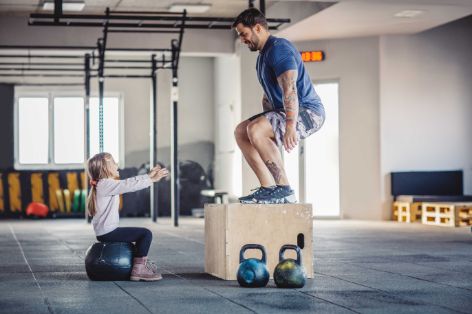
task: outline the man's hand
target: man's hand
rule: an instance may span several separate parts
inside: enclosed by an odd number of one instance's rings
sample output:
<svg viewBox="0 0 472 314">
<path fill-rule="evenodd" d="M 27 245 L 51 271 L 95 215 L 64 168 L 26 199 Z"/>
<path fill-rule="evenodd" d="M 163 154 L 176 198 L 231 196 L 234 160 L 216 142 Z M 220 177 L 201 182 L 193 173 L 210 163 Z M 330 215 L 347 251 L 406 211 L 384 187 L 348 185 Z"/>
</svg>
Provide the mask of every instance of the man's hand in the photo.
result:
<svg viewBox="0 0 472 314">
<path fill-rule="evenodd" d="M 289 153 L 297 146 L 298 142 L 298 138 L 295 125 L 291 124 L 287 124 L 286 129 L 284 136 L 283 143 L 285 150 Z"/>
</svg>

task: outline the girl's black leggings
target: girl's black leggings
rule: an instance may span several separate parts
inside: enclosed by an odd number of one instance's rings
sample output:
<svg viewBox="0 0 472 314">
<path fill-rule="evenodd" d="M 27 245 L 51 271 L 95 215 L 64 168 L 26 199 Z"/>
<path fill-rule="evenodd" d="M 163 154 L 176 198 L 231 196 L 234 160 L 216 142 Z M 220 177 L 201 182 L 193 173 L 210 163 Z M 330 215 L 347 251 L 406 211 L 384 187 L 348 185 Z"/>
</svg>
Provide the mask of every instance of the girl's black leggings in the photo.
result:
<svg viewBox="0 0 472 314">
<path fill-rule="evenodd" d="M 152 238 L 152 233 L 149 229 L 136 227 L 119 227 L 114 230 L 106 234 L 99 236 L 97 236 L 97 240 L 101 242 L 136 242 L 136 247 L 137 251 L 135 256 L 140 257 L 147 256 L 151 244 Z"/>
</svg>

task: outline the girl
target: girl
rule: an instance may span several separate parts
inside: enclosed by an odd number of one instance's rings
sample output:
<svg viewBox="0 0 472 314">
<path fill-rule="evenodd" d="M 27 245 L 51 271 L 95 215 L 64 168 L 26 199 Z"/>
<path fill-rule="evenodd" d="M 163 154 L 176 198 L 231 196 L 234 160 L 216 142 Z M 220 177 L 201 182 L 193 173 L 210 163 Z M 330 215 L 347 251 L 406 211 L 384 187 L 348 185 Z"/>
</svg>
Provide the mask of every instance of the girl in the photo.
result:
<svg viewBox="0 0 472 314">
<path fill-rule="evenodd" d="M 92 224 L 98 241 L 103 242 L 136 242 L 136 247 L 137 251 L 133 260 L 133 265 L 130 280 L 137 281 L 154 281 L 162 279 L 162 275 L 157 272 L 157 266 L 147 260 L 147 256 L 152 239 L 152 232 L 145 228 L 123 227 L 118 227 L 119 223 L 119 195 L 125 193 L 131 192 L 146 188 L 168 175 L 167 169 L 159 167 L 155 167 L 150 170 L 149 174 L 141 175 L 123 180 L 119 180 L 118 166 L 110 153 L 99 153 L 88 160 L 87 165 L 91 188 L 87 201 L 88 214 L 93 217 Z"/>
</svg>

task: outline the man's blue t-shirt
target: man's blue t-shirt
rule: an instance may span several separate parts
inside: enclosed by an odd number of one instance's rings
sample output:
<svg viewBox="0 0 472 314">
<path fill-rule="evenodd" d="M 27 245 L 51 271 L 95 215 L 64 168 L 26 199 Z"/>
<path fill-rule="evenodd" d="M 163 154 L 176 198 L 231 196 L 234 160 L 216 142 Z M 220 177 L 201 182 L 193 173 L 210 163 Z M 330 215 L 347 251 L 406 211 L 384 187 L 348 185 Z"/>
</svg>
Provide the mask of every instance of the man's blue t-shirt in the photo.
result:
<svg viewBox="0 0 472 314">
<path fill-rule="evenodd" d="M 324 110 L 322 103 L 314 88 L 310 78 L 306 71 L 299 51 L 286 39 L 270 36 L 261 51 L 257 59 L 256 68 L 258 78 L 268 99 L 276 110 L 284 109 L 283 98 L 283 92 L 278 83 L 277 77 L 288 70 L 298 70 L 297 87 L 298 98 L 300 107 L 311 109 L 317 112 L 323 112 Z"/>
</svg>

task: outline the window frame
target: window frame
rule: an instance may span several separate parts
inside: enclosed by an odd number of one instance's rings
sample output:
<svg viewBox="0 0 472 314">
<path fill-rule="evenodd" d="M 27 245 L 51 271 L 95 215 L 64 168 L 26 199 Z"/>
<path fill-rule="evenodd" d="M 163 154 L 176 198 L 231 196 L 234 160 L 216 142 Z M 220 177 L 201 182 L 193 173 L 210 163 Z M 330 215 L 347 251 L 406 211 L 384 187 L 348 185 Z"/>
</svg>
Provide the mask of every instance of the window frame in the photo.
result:
<svg viewBox="0 0 472 314">
<path fill-rule="evenodd" d="M 124 136 L 125 138 L 125 133 L 124 126 L 125 128 L 124 115 L 124 96 L 122 92 L 109 92 L 104 95 L 105 98 L 114 97 L 118 98 L 118 112 L 119 134 L 119 138 L 118 142 L 119 148 L 119 160 L 118 164 L 120 168 L 125 168 L 125 152 L 124 147 L 125 141 Z M 89 98 L 97 98 L 99 97 L 98 93 L 92 93 Z M 85 96 L 84 99 L 85 101 Z"/>
<path fill-rule="evenodd" d="M 84 99 L 84 114 L 86 109 L 85 102 L 85 96 L 83 90 L 73 89 L 54 89 L 15 87 L 14 106 L 14 170 L 57 170 L 84 169 L 85 163 L 81 163 L 59 164 L 55 163 L 54 152 L 54 97 L 80 97 Z M 48 164 L 24 164 L 19 162 L 19 98 L 42 97 L 48 99 L 48 149 Z M 119 132 L 118 136 L 119 154 L 119 165 L 121 168 L 125 166 L 124 153 L 124 98 L 122 93 L 118 92 L 105 93 L 104 97 L 118 97 L 118 114 Z M 95 93 L 89 97 L 98 97 L 98 94 Z"/>
</svg>

